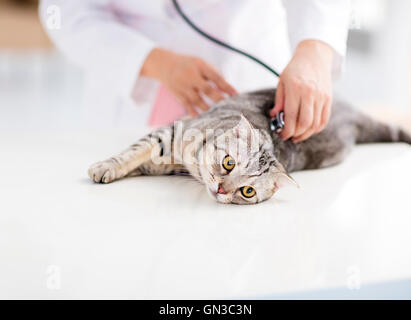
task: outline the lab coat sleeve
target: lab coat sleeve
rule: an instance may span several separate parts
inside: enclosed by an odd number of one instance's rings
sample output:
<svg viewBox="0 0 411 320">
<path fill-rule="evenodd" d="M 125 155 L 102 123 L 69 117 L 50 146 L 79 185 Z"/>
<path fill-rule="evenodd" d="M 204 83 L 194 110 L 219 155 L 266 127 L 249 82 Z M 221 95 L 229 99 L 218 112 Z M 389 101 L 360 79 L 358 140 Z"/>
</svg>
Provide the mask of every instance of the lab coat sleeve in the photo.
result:
<svg viewBox="0 0 411 320">
<path fill-rule="evenodd" d="M 291 47 L 293 52 L 301 41 L 310 39 L 323 41 L 329 45 L 334 49 L 334 59 L 333 72 L 336 77 L 340 72 L 342 63 L 346 53 L 346 46 L 350 17 L 350 0 L 283 0 L 283 4 L 286 10 L 289 36 Z"/>
<path fill-rule="evenodd" d="M 155 46 L 154 42 L 123 24 L 118 19 L 110 6 L 109 0 L 42 0 L 39 9 L 39 13 L 45 29 L 58 48 L 70 59 L 81 66 L 82 68 L 110 84 L 111 89 L 120 95 L 130 97 L 145 58 Z M 61 25 L 57 24 L 60 20 Z"/>
</svg>

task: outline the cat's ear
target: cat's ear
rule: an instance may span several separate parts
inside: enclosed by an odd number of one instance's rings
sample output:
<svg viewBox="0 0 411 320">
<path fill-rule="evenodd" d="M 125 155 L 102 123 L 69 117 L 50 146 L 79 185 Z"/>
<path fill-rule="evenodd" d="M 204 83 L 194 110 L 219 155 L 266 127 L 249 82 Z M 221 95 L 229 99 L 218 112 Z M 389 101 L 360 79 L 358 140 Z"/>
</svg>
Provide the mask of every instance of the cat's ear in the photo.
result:
<svg viewBox="0 0 411 320">
<path fill-rule="evenodd" d="M 234 131 L 238 137 L 239 136 L 240 136 L 243 131 L 243 133 L 246 132 L 246 133 L 253 132 L 254 130 L 254 128 L 247 118 L 245 118 L 243 114 L 241 114 L 239 123 L 234 127 Z"/>
<path fill-rule="evenodd" d="M 299 186 L 298 184 L 288 173 L 284 172 L 280 172 L 276 175 L 275 188 L 278 189 L 285 187 L 291 186 L 299 188 Z"/>
<path fill-rule="evenodd" d="M 276 161 L 271 170 L 272 170 L 275 177 L 275 188 L 278 189 L 285 187 L 292 186 L 299 188 L 299 186 L 297 182 L 292 178 L 282 165 L 282 164 L 277 161 Z"/>
</svg>

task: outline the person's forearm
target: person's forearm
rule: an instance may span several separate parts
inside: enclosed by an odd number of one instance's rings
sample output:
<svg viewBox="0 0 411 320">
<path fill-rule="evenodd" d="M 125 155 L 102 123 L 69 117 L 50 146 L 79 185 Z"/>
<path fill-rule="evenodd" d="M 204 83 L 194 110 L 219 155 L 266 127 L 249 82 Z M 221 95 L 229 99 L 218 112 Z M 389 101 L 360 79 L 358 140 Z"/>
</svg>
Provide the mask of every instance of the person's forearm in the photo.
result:
<svg viewBox="0 0 411 320">
<path fill-rule="evenodd" d="M 328 45 L 333 49 L 335 56 L 333 60 L 333 78 L 337 77 L 340 73 L 341 65 L 346 53 L 346 44 L 348 32 L 350 12 L 350 0 L 312 0 L 308 1 L 294 0 L 283 0 L 283 4 L 286 10 L 288 33 L 292 50 L 294 51 L 300 43 L 304 42 L 308 39 L 314 39 Z"/>
<path fill-rule="evenodd" d="M 140 71 L 140 76 L 142 76 L 158 80 L 158 81 L 163 82 L 164 80 L 164 75 L 169 69 L 170 62 L 175 58 L 175 54 L 171 51 L 157 47 L 149 53 L 144 62 Z"/>
<path fill-rule="evenodd" d="M 332 48 L 327 44 L 321 41 L 317 40 L 302 40 L 298 45 L 295 51 L 294 56 L 299 56 L 301 55 L 311 60 L 315 59 L 320 61 L 331 73 L 332 68 L 334 52 Z"/>
</svg>

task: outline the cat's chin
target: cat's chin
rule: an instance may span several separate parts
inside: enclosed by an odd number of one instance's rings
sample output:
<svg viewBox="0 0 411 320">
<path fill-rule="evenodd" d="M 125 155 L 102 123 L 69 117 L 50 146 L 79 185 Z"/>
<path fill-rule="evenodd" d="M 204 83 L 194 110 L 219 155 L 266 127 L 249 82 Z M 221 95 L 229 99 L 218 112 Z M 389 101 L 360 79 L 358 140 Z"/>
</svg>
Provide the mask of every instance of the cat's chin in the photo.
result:
<svg viewBox="0 0 411 320">
<path fill-rule="evenodd" d="M 228 199 L 226 198 L 222 199 L 222 198 L 218 196 L 214 199 L 219 203 L 226 204 L 231 204 L 232 202 Z"/>
</svg>

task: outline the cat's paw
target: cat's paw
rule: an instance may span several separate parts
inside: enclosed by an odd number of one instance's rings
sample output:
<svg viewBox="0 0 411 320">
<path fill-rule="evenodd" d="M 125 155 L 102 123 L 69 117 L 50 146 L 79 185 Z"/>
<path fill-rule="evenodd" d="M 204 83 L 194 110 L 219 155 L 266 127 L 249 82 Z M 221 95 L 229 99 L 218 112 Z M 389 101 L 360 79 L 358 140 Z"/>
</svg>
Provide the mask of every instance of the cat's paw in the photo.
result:
<svg viewBox="0 0 411 320">
<path fill-rule="evenodd" d="M 98 162 L 94 164 L 89 168 L 88 173 L 89 177 L 95 182 L 100 183 L 109 183 L 115 180 L 116 178 L 116 168 L 114 164 L 110 161 L 101 161 L 103 162 Z"/>
</svg>

